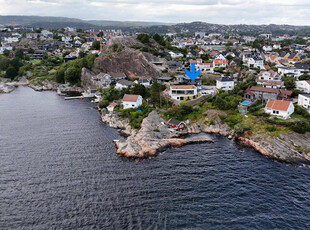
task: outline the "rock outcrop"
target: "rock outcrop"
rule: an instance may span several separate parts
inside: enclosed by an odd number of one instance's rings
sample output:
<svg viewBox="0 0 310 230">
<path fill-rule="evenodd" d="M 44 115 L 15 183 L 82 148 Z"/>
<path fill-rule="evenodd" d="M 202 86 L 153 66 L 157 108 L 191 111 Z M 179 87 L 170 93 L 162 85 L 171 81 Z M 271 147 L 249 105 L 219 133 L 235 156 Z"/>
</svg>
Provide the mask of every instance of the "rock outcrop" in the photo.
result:
<svg viewBox="0 0 310 230">
<path fill-rule="evenodd" d="M 183 131 L 179 132 L 171 129 L 165 124 L 165 120 L 155 111 L 152 111 L 148 117 L 144 119 L 141 125 L 141 129 L 138 131 L 128 128 L 130 122 L 126 121 L 120 121 L 118 117 L 114 115 L 103 115 L 103 121 L 108 123 L 111 127 L 120 128 L 126 130 L 125 134 L 130 134 L 126 141 L 122 142 L 120 141 L 116 141 L 117 153 L 126 157 L 131 158 L 144 158 L 156 156 L 156 154 L 170 147 L 180 147 L 187 144 L 206 142 L 210 142 L 213 140 L 207 135 L 203 135 L 190 137 L 186 137 L 188 131 Z"/>
<path fill-rule="evenodd" d="M 0 82 L 0 93 L 8 93 L 12 92 L 15 88 L 15 87 L 4 83 Z"/>
<path fill-rule="evenodd" d="M 253 138 L 249 137 L 238 137 L 237 139 L 239 143 L 253 148 L 259 152 L 263 155 L 276 160 L 287 163 L 301 163 L 310 164 L 310 133 L 302 134 L 292 133 L 287 135 L 282 134 L 278 137 L 266 136 L 258 135 Z"/>
<path fill-rule="evenodd" d="M 135 79 L 141 77 L 146 77 L 156 79 L 161 76 L 162 72 L 157 66 L 152 63 L 154 61 L 158 61 L 158 58 L 148 53 L 143 52 L 132 49 L 126 47 L 125 49 L 119 52 L 114 52 L 110 50 L 106 51 L 103 51 L 101 55 L 95 60 L 95 68 L 100 70 L 102 72 L 122 72 L 126 74 L 130 79 Z"/>
</svg>

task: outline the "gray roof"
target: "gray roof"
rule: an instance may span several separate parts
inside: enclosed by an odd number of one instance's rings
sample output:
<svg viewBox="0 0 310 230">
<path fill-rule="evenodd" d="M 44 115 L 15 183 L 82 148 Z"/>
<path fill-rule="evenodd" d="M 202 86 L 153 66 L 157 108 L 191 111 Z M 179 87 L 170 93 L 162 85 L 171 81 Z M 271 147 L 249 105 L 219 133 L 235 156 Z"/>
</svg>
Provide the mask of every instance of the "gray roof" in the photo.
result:
<svg viewBox="0 0 310 230">
<path fill-rule="evenodd" d="M 219 79 L 218 80 L 218 81 L 225 82 L 230 82 L 234 80 L 229 77 L 223 77 Z"/>
<path fill-rule="evenodd" d="M 305 97 L 310 98 L 310 94 L 300 94 Z"/>
<path fill-rule="evenodd" d="M 118 81 L 117 82 L 117 83 L 128 86 L 132 86 L 136 83 L 123 79 Z"/>
</svg>

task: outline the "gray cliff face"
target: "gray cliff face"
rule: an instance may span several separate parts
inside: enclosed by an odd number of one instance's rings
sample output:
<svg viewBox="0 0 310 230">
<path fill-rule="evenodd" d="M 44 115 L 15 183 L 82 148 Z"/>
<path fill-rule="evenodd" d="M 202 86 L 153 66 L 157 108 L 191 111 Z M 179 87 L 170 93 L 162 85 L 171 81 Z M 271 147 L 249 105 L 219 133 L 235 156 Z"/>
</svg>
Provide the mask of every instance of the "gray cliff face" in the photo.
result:
<svg viewBox="0 0 310 230">
<path fill-rule="evenodd" d="M 141 129 L 137 131 L 130 130 L 131 135 L 123 142 L 116 142 L 117 152 L 119 154 L 129 158 L 143 158 L 155 156 L 157 153 L 162 151 L 170 147 L 180 147 L 187 144 L 203 142 L 208 142 L 212 141 L 208 135 L 186 138 L 181 138 L 188 133 L 186 131 L 178 132 L 171 129 L 165 124 L 165 120 L 155 111 L 152 111 L 148 117 L 144 119 L 141 125 Z M 103 121 L 107 122 L 111 127 L 120 128 L 128 130 L 129 122 L 123 121 L 120 123 L 118 119 L 115 115 L 103 115 Z M 125 133 L 129 133 L 128 131 Z"/>
<path fill-rule="evenodd" d="M 261 136 L 259 135 L 253 138 L 248 138 L 240 137 L 238 138 L 239 142 L 245 145 L 252 147 L 263 155 L 268 157 L 282 162 L 291 163 L 303 163 L 310 164 L 310 133 L 302 134 L 293 133 L 287 135 L 281 134 L 280 137 Z"/>
</svg>

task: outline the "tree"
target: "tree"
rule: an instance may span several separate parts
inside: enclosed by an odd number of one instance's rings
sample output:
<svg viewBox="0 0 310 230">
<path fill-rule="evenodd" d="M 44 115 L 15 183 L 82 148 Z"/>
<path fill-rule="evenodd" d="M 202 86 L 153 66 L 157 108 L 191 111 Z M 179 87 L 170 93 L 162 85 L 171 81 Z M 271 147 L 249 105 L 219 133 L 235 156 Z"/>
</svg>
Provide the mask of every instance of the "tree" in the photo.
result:
<svg viewBox="0 0 310 230">
<path fill-rule="evenodd" d="M 3 56 L 0 56 L 0 70 L 3 71 L 4 71 L 9 67 L 10 61 L 7 57 Z"/>
<path fill-rule="evenodd" d="M 139 34 L 137 37 L 138 40 L 140 41 L 144 44 L 148 44 L 150 41 L 149 40 L 150 38 L 148 34 Z"/>
<path fill-rule="evenodd" d="M 3 55 L 7 57 L 10 55 L 10 51 L 6 49 L 3 51 Z"/>
<path fill-rule="evenodd" d="M 55 78 L 56 78 L 56 82 L 61 83 L 65 83 L 65 70 L 64 68 L 60 68 L 60 69 L 56 71 Z"/>
<path fill-rule="evenodd" d="M 92 45 L 92 49 L 97 50 L 101 49 L 100 48 L 100 41 L 93 41 Z"/>
<path fill-rule="evenodd" d="M 296 81 L 294 77 L 284 77 L 283 79 L 286 89 L 290 90 L 294 90 L 294 89 L 296 86 L 295 80 Z"/>
<path fill-rule="evenodd" d="M 76 84 L 80 82 L 80 80 L 81 72 L 79 68 L 74 67 L 70 67 L 64 72 L 64 76 L 65 80 L 66 81 L 72 84 Z"/>
<path fill-rule="evenodd" d="M 132 89 L 132 93 L 137 95 L 141 95 L 144 99 L 145 98 L 149 96 L 148 92 L 145 87 L 146 86 L 142 85 L 139 83 L 140 84 L 135 84 L 133 88 Z"/>
<path fill-rule="evenodd" d="M 18 58 L 23 59 L 24 57 L 24 53 L 22 49 L 17 49 L 15 53 L 15 57 Z"/>
<path fill-rule="evenodd" d="M 6 73 L 6 77 L 12 79 L 12 80 L 17 76 L 18 72 L 18 70 L 17 70 L 11 65 L 7 68 Z"/>
<path fill-rule="evenodd" d="M 224 45 L 227 47 L 233 46 L 233 43 L 232 42 L 228 42 Z"/>
<path fill-rule="evenodd" d="M 299 79 L 300 80 L 310 80 L 310 75 L 304 74 L 300 76 Z"/>
</svg>

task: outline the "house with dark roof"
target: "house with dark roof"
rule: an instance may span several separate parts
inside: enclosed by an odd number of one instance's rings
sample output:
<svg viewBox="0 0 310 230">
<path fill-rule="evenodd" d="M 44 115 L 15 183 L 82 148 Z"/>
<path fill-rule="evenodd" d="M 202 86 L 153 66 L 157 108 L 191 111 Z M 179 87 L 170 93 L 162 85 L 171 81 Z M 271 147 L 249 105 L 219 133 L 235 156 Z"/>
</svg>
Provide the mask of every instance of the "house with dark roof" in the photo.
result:
<svg viewBox="0 0 310 230">
<path fill-rule="evenodd" d="M 252 87 L 247 89 L 245 93 L 245 97 L 246 99 L 255 100 L 265 100 L 263 101 L 282 99 L 289 99 L 292 97 L 293 93 L 293 91 L 283 90 L 284 89 L 271 88 L 256 86 L 252 86 Z"/>
<path fill-rule="evenodd" d="M 116 89 L 120 90 L 130 88 L 134 86 L 135 84 L 134 82 L 126 80 L 127 79 L 123 79 L 118 81 L 117 82 L 115 86 Z"/>
<path fill-rule="evenodd" d="M 222 77 L 221 78 L 216 80 L 216 88 L 219 89 L 226 91 L 230 91 L 234 89 L 235 83 L 234 85 L 234 80 L 229 77 L 224 76 Z"/>
</svg>

